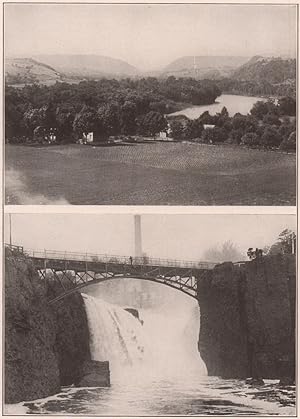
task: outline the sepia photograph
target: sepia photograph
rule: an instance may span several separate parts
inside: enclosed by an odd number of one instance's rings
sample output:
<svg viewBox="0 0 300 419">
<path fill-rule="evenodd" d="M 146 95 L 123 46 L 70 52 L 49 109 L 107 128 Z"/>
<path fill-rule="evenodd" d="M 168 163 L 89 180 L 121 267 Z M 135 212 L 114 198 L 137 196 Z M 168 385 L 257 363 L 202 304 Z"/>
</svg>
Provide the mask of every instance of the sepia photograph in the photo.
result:
<svg viewBox="0 0 300 419">
<path fill-rule="evenodd" d="M 297 4 L 130 4 L 4 3 L 5 133 L 5 201 L 8 205 L 56 204 L 61 205 L 227 205 L 292 206 L 296 204 L 296 79 L 297 53 Z"/>
<path fill-rule="evenodd" d="M 290 416 L 296 416 L 295 357 L 296 286 L 296 215 L 202 214 L 143 214 L 5 213 L 5 316 L 4 415 L 15 415 L 152 416 Z"/>
</svg>

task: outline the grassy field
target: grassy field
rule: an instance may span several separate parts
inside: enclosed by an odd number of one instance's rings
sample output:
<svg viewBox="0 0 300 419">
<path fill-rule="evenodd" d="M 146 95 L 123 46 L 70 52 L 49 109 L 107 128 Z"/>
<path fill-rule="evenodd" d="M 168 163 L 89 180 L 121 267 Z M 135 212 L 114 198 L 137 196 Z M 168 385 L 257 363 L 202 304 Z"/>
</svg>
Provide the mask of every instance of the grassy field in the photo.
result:
<svg viewBox="0 0 300 419">
<path fill-rule="evenodd" d="M 11 204 L 65 204 L 151 205 L 295 205 L 296 175 L 296 155 L 269 151 L 251 150 L 238 147 L 174 143 L 151 143 L 144 144 L 108 147 L 94 147 L 74 145 L 43 147 L 14 146 L 6 145 L 6 203 Z"/>
</svg>

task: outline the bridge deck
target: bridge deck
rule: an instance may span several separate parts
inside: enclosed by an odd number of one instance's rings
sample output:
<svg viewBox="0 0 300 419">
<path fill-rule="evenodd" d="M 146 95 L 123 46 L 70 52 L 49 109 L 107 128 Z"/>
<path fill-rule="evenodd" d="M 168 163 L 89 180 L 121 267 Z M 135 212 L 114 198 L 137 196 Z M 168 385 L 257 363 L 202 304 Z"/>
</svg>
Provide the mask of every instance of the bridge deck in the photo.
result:
<svg viewBox="0 0 300 419">
<path fill-rule="evenodd" d="M 29 256 L 39 264 L 46 260 L 49 267 L 53 264 L 54 265 L 63 267 L 64 265 L 68 265 L 69 269 L 78 268 L 80 269 L 88 264 L 89 267 L 102 269 L 104 264 L 108 264 L 115 267 L 118 265 L 135 267 L 136 268 L 142 266 L 166 268 L 198 269 L 213 269 L 216 263 L 210 262 L 189 261 L 168 259 L 141 257 L 137 257 L 131 258 L 130 256 L 91 254 L 87 253 L 85 254 L 73 252 L 65 252 L 46 250 L 45 251 L 39 250 L 32 250 L 30 249 L 23 252 Z"/>
</svg>

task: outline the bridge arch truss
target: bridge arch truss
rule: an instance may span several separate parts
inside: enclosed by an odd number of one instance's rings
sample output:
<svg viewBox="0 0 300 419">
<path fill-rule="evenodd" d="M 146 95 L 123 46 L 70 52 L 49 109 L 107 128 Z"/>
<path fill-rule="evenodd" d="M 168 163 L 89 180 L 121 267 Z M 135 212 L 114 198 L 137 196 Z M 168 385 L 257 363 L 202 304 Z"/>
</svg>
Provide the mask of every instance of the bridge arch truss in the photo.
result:
<svg viewBox="0 0 300 419">
<path fill-rule="evenodd" d="M 83 270 L 63 269 L 56 267 L 52 267 L 46 268 L 38 268 L 38 272 L 41 278 L 45 279 L 51 288 L 51 283 L 59 283 L 62 293 L 48 302 L 51 304 L 57 302 L 79 290 L 93 284 L 99 284 L 110 280 L 123 279 L 127 279 L 131 278 L 150 281 L 157 283 L 166 285 L 174 289 L 176 289 L 194 298 L 197 298 L 197 280 L 192 269 L 181 269 L 175 268 L 166 270 L 159 267 L 148 267 L 151 269 L 139 269 L 140 267 L 129 268 L 125 265 L 122 270 L 119 266 L 117 271 L 110 266 L 105 265 L 105 270 L 93 270 L 92 267 L 87 267 L 87 270 Z"/>
<path fill-rule="evenodd" d="M 40 277 L 44 279 L 48 284 L 50 289 L 56 287 L 56 291 L 53 293 L 54 297 L 50 299 L 49 303 L 53 304 L 81 289 L 93 284 L 98 284 L 110 280 L 131 278 L 150 281 L 166 285 L 197 299 L 197 280 L 203 272 L 213 269 L 215 263 L 199 262 L 192 262 L 173 260 L 146 258 L 133 258 L 126 256 L 116 256 L 83 254 L 52 251 L 43 251 L 23 250 L 22 247 L 22 252 L 33 261 L 32 262 Z M 57 284 L 61 286 L 57 295 Z"/>
</svg>

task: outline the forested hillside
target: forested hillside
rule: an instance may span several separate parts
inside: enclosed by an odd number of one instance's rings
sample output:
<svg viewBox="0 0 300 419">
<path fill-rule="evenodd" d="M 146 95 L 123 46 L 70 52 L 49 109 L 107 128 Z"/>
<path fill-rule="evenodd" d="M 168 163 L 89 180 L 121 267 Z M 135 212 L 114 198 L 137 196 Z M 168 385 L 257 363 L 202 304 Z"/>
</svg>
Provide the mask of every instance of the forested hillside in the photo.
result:
<svg viewBox="0 0 300 419">
<path fill-rule="evenodd" d="M 249 61 L 234 72 L 233 77 L 239 80 L 244 81 L 248 81 L 250 80 L 260 82 L 265 80 L 272 84 L 284 83 L 287 80 L 296 78 L 296 59 L 268 58 L 255 56 Z"/>
<path fill-rule="evenodd" d="M 232 76 L 218 81 L 218 85 L 222 91 L 226 91 L 238 94 L 264 95 L 285 96 L 296 96 L 296 59 L 266 58 L 257 56 L 252 58 L 250 61 L 243 65 L 232 74 Z"/>
</svg>

